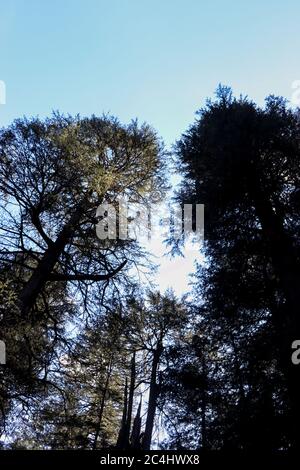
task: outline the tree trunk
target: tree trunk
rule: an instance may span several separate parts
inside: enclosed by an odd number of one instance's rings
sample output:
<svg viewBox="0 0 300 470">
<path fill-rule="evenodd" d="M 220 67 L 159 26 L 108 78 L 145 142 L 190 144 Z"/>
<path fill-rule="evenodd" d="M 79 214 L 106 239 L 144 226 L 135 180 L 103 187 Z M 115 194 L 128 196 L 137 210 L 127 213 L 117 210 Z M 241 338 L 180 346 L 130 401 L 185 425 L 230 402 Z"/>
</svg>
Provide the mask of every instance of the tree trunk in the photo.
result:
<svg viewBox="0 0 300 470">
<path fill-rule="evenodd" d="M 135 386 L 136 372 L 136 368 L 135 359 L 136 353 L 134 352 L 131 362 L 131 374 L 129 392 L 128 404 L 128 408 L 125 431 L 124 442 L 126 448 L 129 448 L 129 442 L 131 425 L 134 394 Z"/>
<path fill-rule="evenodd" d="M 63 228 L 59 234 L 55 242 L 51 243 L 47 250 L 45 252 L 37 267 L 21 292 L 19 297 L 20 301 L 20 308 L 23 315 L 27 315 L 36 302 L 38 296 L 41 292 L 50 276 L 62 253 L 74 232 L 74 230 L 78 224 L 84 212 L 87 199 L 85 197 L 72 215 L 68 223 Z"/>
<path fill-rule="evenodd" d="M 116 449 L 123 450 L 125 449 L 125 440 L 126 424 L 127 420 L 128 400 L 128 381 L 126 376 L 126 378 L 124 392 L 124 399 L 123 412 L 121 425 L 120 429 L 116 446 Z"/>
<path fill-rule="evenodd" d="M 158 367 L 160 358 L 163 350 L 161 342 L 159 343 L 153 354 L 153 357 L 151 373 L 149 394 L 148 407 L 144 438 L 143 441 L 143 450 L 149 450 L 151 445 L 152 435 L 154 423 L 158 393 L 157 374 Z"/>
<path fill-rule="evenodd" d="M 201 365 L 203 381 L 202 397 L 201 402 L 201 450 L 207 450 L 208 445 L 207 436 L 207 421 L 206 417 L 207 411 L 207 398 L 208 380 L 208 373 L 206 365 L 206 359 L 204 354 L 202 354 Z"/>
<path fill-rule="evenodd" d="M 112 370 L 112 359 L 110 359 L 109 365 L 107 371 L 106 379 L 103 391 L 100 405 L 99 414 L 98 420 L 96 428 L 95 436 L 92 448 L 94 450 L 96 450 L 97 446 L 97 441 L 100 433 L 103 415 L 105 404 L 106 397 Z"/>
<path fill-rule="evenodd" d="M 142 399 L 141 397 L 140 401 L 136 414 L 133 425 L 131 437 L 131 448 L 136 450 L 140 449 L 141 443 L 141 415 Z"/>
</svg>

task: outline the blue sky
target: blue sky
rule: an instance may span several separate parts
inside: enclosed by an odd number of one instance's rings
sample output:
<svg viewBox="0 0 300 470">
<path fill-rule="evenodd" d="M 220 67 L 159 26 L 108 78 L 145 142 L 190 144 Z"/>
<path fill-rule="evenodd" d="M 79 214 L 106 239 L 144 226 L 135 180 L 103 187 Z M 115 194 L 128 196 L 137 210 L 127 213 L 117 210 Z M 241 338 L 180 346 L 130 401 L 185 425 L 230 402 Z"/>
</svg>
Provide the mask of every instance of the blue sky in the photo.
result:
<svg viewBox="0 0 300 470">
<path fill-rule="evenodd" d="M 292 83 L 300 78 L 299 62 L 300 38 L 299 32 L 300 4 L 298 0 L 272 0 L 244 2 L 235 0 L 51 0 L 0 0 L 0 79 L 6 83 L 6 105 L 0 105 L 0 125 L 7 125 L 15 118 L 25 115 L 49 115 L 52 110 L 86 115 L 110 112 L 125 122 L 136 117 L 141 121 L 147 121 L 155 127 L 168 145 L 174 142 L 193 120 L 195 111 L 204 104 L 206 97 L 211 97 L 219 82 L 232 86 L 236 94 L 247 94 L 257 102 L 263 103 L 264 97 L 270 93 L 283 95 L 289 99 L 292 94 Z"/>
<path fill-rule="evenodd" d="M 268 93 L 276 93 L 290 98 L 292 82 L 300 78 L 299 61 L 300 39 L 299 30 L 300 2 L 296 0 L 272 0 L 244 2 L 233 0 L 53 0 L 0 0 L 0 79 L 5 81 L 7 89 L 7 104 L 0 106 L 0 123 L 5 125 L 20 115 L 48 115 L 53 108 L 72 113 L 97 114 L 108 111 L 126 121 L 134 117 L 148 121 L 155 126 L 168 144 L 174 141 L 193 119 L 195 110 L 201 106 L 207 96 L 211 96 L 219 82 L 231 85 L 236 93 L 244 92 L 260 103 Z"/>
</svg>

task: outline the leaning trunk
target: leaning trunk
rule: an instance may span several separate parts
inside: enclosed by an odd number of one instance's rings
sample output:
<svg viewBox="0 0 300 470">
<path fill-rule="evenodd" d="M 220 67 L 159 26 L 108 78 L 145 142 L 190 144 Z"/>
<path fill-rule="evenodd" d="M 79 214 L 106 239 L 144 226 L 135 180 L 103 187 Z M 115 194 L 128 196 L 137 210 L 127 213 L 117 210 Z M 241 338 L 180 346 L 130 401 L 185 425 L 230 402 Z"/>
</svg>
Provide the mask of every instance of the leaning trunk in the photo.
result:
<svg viewBox="0 0 300 470">
<path fill-rule="evenodd" d="M 78 224 L 83 214 L 87 200 L 85 197 L 84 199 L 73 214 L 68 223 L 63 228 L 54 242 L 50 244 L 43 256 L 34 272 L 20 294 L 20 308 L 23 315 L 27 315 L 36 302 L 38 296 L 43 289 L 60 257 L 74 232 L 74 230 Z"/>
</svg>

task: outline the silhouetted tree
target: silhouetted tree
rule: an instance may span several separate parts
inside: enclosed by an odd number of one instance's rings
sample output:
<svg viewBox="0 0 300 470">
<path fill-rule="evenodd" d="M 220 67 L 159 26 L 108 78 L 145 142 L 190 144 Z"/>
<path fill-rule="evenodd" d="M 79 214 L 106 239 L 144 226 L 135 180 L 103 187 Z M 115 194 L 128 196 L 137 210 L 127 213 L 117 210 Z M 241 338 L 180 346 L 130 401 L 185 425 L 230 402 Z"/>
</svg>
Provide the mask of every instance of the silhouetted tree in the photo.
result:
<svg viewBox="0 0 300 470">
<path fill-rule="evenodd" d="M 215 102 L 208 102 L 206 107 L 198 113 L 199 118 L 177 144 L 180 167 L 186 174 L 179 199 L 184 202 L 205 203 L 205 227 L 206 241 L 205 250 L 208 266 L 206 278 L 201 295 L 207 315 L 219 315 L 241 328 L 246 314 L 247 322 L 245 326 L 253 337 L 259 353 L 265 351 L 264 358 L 254 354 L 258 361 L 266 360 L 265 342 L 273 352 L 269 357 L 269 366 L 265 362 L 264 372 L 257 366 L 266 380 L 272 369 L 272 360 L 279 368 L 274 386 L 280 386 L 280 370 L 285 376 L 289 393 L 290 415 L 290 443 L 296 447 L 298 439 L 297 423 L 300 416 L 298 393 L 299 369 L 291 363 L 291 344 L 300 334 L 299 314 L 298 310 L 300 273 L 299 252 L 299 213 L 296 202 L 299 189 L 300 170 L 299 161 L 299 113 L 288 109 L 284 99 L 272 97 L 267 98 L 265 109 L 261 109 L 246 98 L 235 99 L 230 89 L 220 86 Z M 268 398 L 271 409 L 275 403 L 274 394 L 279 391 L 267 392 L 268 385 L 261 381 L 262 403 Z M 245 409 L 241 392 L 239 410 Z M 232 344 L 242 344 L 239 334 Z M 246 366 L 239 360 L 236 369 Z M 262 414 L 260 424 L 256 423 L 256 429 L 260 428 L 263 418 Z M 268 416 L 268 426 L 272 427 L 272 420 Z M 270 446 L 279 446 L 275 440 Z M 237 379 L 244 381 L 242 377 L 237 374 Z M 263 323 L 267 326 L 263 335 Z M 264 405 L 261 409 L 269 409 Z"/>
</svg>

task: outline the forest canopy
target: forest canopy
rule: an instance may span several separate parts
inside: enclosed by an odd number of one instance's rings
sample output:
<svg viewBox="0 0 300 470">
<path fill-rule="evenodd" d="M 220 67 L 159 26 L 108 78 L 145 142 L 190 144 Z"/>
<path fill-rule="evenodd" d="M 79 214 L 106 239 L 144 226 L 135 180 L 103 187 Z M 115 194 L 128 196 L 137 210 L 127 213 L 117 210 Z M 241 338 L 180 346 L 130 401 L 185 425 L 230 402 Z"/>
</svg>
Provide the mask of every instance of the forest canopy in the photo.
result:
<svg viewBox="0 0 300 470">
<path fill-rule="evenodd" d="M 162 141 L 150 126 L 133 121 L 128 126 L 109 116 L 84 118 L 54 114 L 48 119 L 19 119 L 0 131 L 0 336 L 6 345 L 7 357 L 5 366 L 0 365 L 0 423 L 3 449 L 88 449 L 147 450 L 151 448 L 186 450 L 251 450 L 260 448 L 271 451 L 296 449 L 299 444 L 300 405 L 298 395 L 300 369 L 292 361 L 292 343 L 300 338 L 300 238 L 300 114 L 282 98 L 269 96 L 262 108 L 246 97 L 235 98 L 231 89 L 219 86 L 215 100 L 209 100 L 176 143 L 173 152 L 166 152 Z M 149 254 L 137 240 L 120 238 L 101 240 L 96 236 L 96 208 L 103 202 L 116 206 L 119 196 L 147 205 L 159 194 L 164 201 L 171 181 L 169 168 L 173 164 L 182 182 L 171 202 L 175 204 L 205 204 L 205 241 L 199 248 L 203 257 L 191 279 L 192 289 L 179 299 L 171 289 L 161 292 L 140 274 L 146 270 L 150 276 L 153 268 Z M 175 257 L 181 250 L 180 244 L 171 237 L 166 240 Z"/>
</svg>

